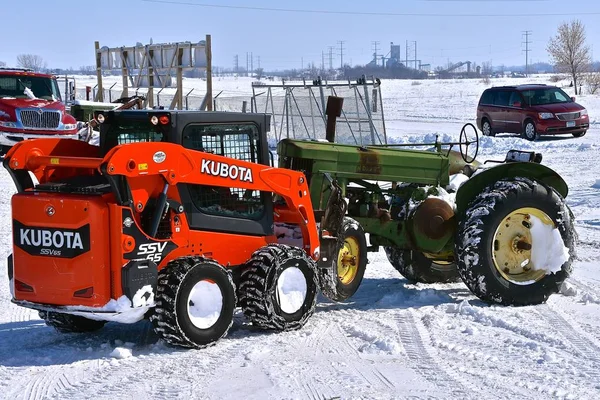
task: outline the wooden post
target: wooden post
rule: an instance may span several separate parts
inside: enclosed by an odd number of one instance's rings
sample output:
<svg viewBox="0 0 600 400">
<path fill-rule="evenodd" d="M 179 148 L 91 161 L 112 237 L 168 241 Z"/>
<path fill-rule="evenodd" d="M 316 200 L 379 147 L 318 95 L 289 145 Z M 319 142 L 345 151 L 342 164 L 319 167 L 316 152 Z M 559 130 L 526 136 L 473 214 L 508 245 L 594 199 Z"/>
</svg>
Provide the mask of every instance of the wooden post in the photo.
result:
<svg viewBox="0 0 600 400">
<path fill-rule="evenodd" d="M 121 56 L 122 62 L 122 84 L 123 88 L 122 90 L 121 97 L 128 97 L 128 78 L 127 57 L 128 53 L 125 49 L 120 52 Z"/>
<path fill-rule="evenodd" d="M 153 60 L 154 50 L 148 49 L 145 56 L 148 63 L 148 74 L 147 78 L 148 82 L 147 101 L 150 108 L 154 108 L 154 75 Z"/>
<path fill-rule="evenodd" d="M 206 49 L 205 47 L 206 55 L 206 60 L 207 64 L 206 68 L 207 90 L 206 94 L 208 99 L 207 104 L 207 111 L 212 111 L 213 109 L 212 72 L 212 58 L 211 39 L 211 35 L 206 35 Z"/>
<path fill-rule="evenodd" d="M 177 107 L 180 111 L 183 107 L 183 90 L 182 86 L 183 74 L 183 49 L 178 47 L 177 50 L 177 84 L 176 101 Z"/>
<path fill-rule="evenodd" d="M 98 92 L 96 96 L 96 101 L 103 102 L 104 98 L 103 97 L 102 72 L 101 63 L 101 55 L 99 51 L 100 47 L 99 42 L 95 40 L 95 46 L 96 66 L 97 80 L 98 88 Z"/>
</svg>

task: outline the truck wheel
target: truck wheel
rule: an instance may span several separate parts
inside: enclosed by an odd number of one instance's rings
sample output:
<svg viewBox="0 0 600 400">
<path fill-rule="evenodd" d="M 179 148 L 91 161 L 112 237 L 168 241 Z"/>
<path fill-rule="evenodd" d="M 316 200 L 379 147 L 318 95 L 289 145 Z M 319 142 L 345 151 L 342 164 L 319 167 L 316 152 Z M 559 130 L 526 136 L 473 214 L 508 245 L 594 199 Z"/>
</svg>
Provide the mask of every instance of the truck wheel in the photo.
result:
<svg viewBox="0 0 600 400">
<path fill-rule="evenodd" d="M 320 288 L 324 296 L 333 301 L 340 302 L 348 299 L 358 290 L 363 278 L 368 260 L 367 257 L 367 247 L 365 233 L 363 229 L 358 222 L 353 219 L 348 217 L 344 217 L 340 231 L 335 251 L 332 258 L 333 268 L 336 274 L 336 278 L 332 279 L 322 273 L 324 272 L 319 271 Z"/>
<path fill-rule="evenodd" d="M 425 256 L 422 252 L 410 250 L 404 250 L 393 247 L 385 247 L 384 249 L 389 261 L 396 270 L 406 279 L 414 283 L 444 283 L 455 282 L 460 279 L 455 263 L 449 262 L 435 261 Z"/>
<path fill-rule="evenodd" d="M 471 202 L 459 227 L 456 244 L 457 264 L 460 276 L 472 292 L 484 301 L 508 305 L 527 305 L 543 303 L 552 294 L 557 292 L 571 271 L 571 264 L 575 256 L 575 234 L 571 214 L 562 197 L 552 188 L 525 178 L 512 178 L 499 181 L 489 186 Z"/>
<path fill-rule="evenodd" d="M 230 273 L 215 261 L 198 257 L 184 257 L 172 261 L 163 269 L 159 271 L 155 311 L 151 314 L 150 319 L 158 336 L 169 344 L 191 348 L 201 348 L 212 344 L 226 335 L 233 321 L 233 315 L 236 303 L 235 287 Z"/>
<path fill-rule="evenodd" d="M 61 333 L 79 333 L 92 332 L 101 329 L 106 323 L 106 321 L 101 321 L 93 320 L 83 317 L 69 314 L 47 311 L 39 311 L 39 317 L 49 326 L 54 328 Z"/>
<path fill-rule="evenodd" d="M 271 244 L 256 251 L 245 265 L 241 275 L 240 284 L 240 305 L 247 318 L 255 325 L 261 328 L 283 331 L 298 329 L 304 325 L 313 313 L 315 308 L 317 287 L 315 262 L 300 248 L 279 244 Z"/>
</svg>

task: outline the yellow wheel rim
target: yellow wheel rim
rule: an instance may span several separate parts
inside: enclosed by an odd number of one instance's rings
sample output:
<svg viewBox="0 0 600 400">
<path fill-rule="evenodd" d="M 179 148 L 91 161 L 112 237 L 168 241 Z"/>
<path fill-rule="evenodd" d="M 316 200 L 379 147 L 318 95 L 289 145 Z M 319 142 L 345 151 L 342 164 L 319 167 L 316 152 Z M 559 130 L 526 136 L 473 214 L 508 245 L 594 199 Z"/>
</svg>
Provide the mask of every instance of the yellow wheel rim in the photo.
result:
<svg viewBox="0 0 600 400">
<path fill-rule="evenodd" d="M 555 228 L 555 225 L 551 218 L 544 212 L 535 208 L 521 208 L 512 212 L 505 217 L 497 228 L 492 241 L 492 258 L 495 267 L 502 276 L 507 280 L 520 284 L 536 282 L 543 278 L 546 274 L 545 270 L 536 268 L 531 259 L 532 251 L 532 236 L 531 232 L 532 216 L 535 217 L 544 224 Z"/>
<path fill-rule="evenodd" d="M 360 257 L 360 250 L 358 240 L 353 237 L 347 237 L 344 241 L 343 245 L 338 254 L 337 265 L 337 270 L 338 278 L 342 284 L 347 285 L 351 283 L 355 278 L 358 272 Z"/>
</svg>

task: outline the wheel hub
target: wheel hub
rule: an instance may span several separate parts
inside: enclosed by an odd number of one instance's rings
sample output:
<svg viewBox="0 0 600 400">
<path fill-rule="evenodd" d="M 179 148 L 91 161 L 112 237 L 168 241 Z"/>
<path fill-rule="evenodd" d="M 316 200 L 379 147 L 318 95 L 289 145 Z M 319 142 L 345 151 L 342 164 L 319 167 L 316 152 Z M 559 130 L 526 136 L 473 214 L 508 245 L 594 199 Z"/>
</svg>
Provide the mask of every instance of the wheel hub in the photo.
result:
<svg viewBox="0 0 600 400">
<path fill-rule="evenodd" d="M 212 280 L 206 279 L 200 281 L 195 284 L 189 294 L 187 305 L 188 316 L 193 325 L 199 329 L 207 329 L 213 326 L 219 320 L 223 306 L 223 295 L 218 285 Z"/>
<path fill-rule="evenodd" d="M 508 214 L 501 222 L 497 228 L 493 238 L 492 247 L 492 258 L 495 267 L 504 278 L 515 283 L 524 283 L 537 282 L 545 276 L 545 271 L 536 267 L 532 260 L 532 253 L 533 245 L 531 229 L 533 221 L 532 216 L 546 225 L 556 227 L 551 218 L 544 212 L 535 208 L 520 208 Z"/>
<path fill-rule="evenodd" d="M 360 257 L 359 243 L 355 237 L 349 237 L 344 240 L 343 245 L 338 254 L 337 265 L 337 269 L 338 279 L 345 285 L 350 284 L 355 278 L 358 272 L 358 261 Z"/>
</svg>

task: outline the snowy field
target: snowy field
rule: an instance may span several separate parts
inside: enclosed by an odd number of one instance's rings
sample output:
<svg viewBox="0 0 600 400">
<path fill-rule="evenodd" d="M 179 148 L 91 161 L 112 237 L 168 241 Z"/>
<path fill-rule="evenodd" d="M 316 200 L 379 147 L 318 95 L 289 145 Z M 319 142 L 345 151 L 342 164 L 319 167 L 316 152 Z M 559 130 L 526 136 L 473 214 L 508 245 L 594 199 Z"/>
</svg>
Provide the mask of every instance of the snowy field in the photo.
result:
<svg viewBox="0 0 600 400">
<path fill-rule="evenodd" d="M 582 96 L 577 101 L 589 108 L 593 128 L 580 140 L 569 136 L 542 139 L 534 144 L 510 135 L 481 139 L 480 159 L 503 159 L 507 150 L 514 148 L 543 152 L 544 163 L 559 172 L 571 187 L 567 201 L 575 215 L 579 238 L 578 259 L 574 264 L 574 274 L 563 287 L 562 294 L 553 295 L 545 305 L 517 308 L 486 305 L 473 296 L 463 284 L 410 285 L 390 266 L 383 252 L 371 253 L 364 281 L 356 295 L 348 303 L 336 304 L 320 299 L 316 312 L 302 330 L 276 334 L 253 329 L 238 312 L 229 335 L 211 348 L 200 350 L 179 350 L 160 343 L 146 320 L 132 325 L 109 324 L 96 334 L 63 335 L 44 325 L 35 312 L 11 305 L 5 261 L 11 250 L 10 198 L 15 189 L 5 169 L 0 169 L 0 199 L 2 206 L 0 229 L 0 361 L 0 397 L 8 399 L 140 399 L 147 398 L 330 399 L 334 398 L 397 399 L 600 399 L 600 194 L 600 97 Z M 456 138 L 463 123 L 474 121 L 477 98 L 487 85 L 477 81 L 451 81 L 425 81 L 415 86 L 409 81 L 384 81 L 382 86 L 388 133 L 399 141 L 417 141 L 438 135 Z M 249 93 L 250 80 L 215 79 L 215 89 Z M 494 85 L 523 82 L 523 80 L 493 80 Z"/>
</svg>

